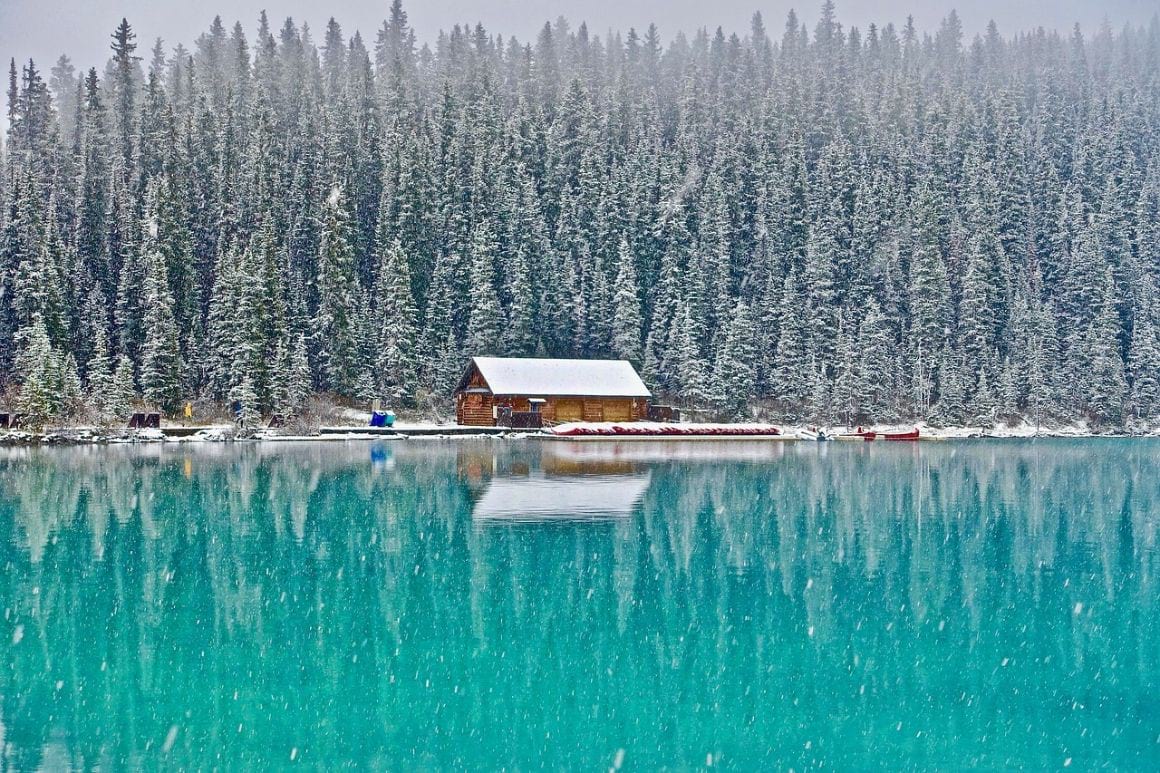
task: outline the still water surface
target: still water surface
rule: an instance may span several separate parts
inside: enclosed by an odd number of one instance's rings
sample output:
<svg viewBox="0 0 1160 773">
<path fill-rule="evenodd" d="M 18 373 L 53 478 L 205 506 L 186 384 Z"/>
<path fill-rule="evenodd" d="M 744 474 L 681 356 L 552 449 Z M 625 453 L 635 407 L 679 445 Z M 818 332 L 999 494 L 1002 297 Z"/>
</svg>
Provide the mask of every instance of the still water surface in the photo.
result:
<svg viewBox="0 0 1160 773">
<path fill-rule="evenodd" d="M 909 768 L 986 767 L 1155 769 L 1160 766 L 1160 451 L 1156 441 L 1094 440 L 920 444 L 366 442 L 0 450 L 0 768 L 179 767 L 571 768 Z"/>
</svg>

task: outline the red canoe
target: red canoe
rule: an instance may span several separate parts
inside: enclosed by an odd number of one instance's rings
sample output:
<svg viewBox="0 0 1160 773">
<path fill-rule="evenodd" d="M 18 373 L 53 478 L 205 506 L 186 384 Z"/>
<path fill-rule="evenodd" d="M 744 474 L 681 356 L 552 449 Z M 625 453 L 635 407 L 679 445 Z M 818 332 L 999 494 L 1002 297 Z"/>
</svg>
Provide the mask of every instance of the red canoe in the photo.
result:
<svg viewBox="0 0 1160 773">
<path fill-rule="evenodd" d="M 740 424 L 736 425 L 720 424 L 695 425 L 667 424 L 661 425 L 648 423 L 632 424 L 620 424 L 610 423 L 591 426 L 577 425 L 565 425 L 552 428 L 548 432 L 559 437 L 624 437 L 628 436 L 647 437 L 739 437 L 780 436 L 780 430 L 773 426 Z"/>
</svg>

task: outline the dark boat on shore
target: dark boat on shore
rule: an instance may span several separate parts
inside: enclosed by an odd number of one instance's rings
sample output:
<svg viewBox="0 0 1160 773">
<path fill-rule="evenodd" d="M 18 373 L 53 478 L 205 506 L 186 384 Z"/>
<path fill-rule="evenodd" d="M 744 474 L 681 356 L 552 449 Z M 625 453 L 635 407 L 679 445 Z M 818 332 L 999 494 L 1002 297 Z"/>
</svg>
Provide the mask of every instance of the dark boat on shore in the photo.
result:
<svg viewBox="0 0 1160 773">
<path fill-rule="evenodd" d="M 896 432 L 885 432 L 865 431 L 859 428 L 856 432 L 840 435 L 838 439 L 851 440 L 873 441 L 877 440 L 894 441 L 915 441 L 920 440 L 920 431 L 916 428 L 910 431 Z"/>
</svg>

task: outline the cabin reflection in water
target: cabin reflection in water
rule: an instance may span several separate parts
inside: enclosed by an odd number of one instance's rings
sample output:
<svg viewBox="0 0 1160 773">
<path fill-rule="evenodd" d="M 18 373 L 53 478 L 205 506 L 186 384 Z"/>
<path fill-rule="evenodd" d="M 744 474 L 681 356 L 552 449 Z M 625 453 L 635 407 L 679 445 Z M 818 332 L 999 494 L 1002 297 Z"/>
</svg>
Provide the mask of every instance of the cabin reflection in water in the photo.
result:
<svg viewBox="0 0 1160 773">
<path fill-rule="evenodd" d="M 459 475 L 466 481 L 471 492 L 473 521 L 481 525 L 546 522 L 602 521 L 631 517 L 639 508 L 652 478 L 649 470 L 639 464 L 610 455 L 578 459 L 536 445 L 523 455 L 496 454 L 494 449 L 479 449 L 461 454 L 458 460 Z"/>
</svg>

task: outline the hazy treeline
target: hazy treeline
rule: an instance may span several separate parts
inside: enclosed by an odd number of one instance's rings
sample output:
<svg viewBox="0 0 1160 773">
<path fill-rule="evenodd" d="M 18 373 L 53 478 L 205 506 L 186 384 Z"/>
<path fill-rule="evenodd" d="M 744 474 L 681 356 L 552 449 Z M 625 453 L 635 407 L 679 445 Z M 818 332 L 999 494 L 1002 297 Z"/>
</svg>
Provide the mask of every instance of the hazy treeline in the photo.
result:
<svg viewBox="0 0 1160 773">
<path fill-rule="evenodd" d="M 601 36 L 559 20 L 528 43 L 477 28 L 455 28 L 420 46 L 398 1 L 381 28 L 365 38 L 332 22 L 322 31 L 261 18 L 255 34 L 217 22 L 191 44 L 140 46 L 127 21 L 114 32 L 109 63 L 86 71 L 63 57 L 48 70 L 33 61 L 11 66 L 0 213 L 0 380 L 20 388 L 20 408 L 43 417 L 86 409 L 116 417 L 137 397 L 171 411 L 185 398 L 240 399 L 253 409 L 294 411 L 313 390 L 408 404 L 446 396 L 470 354 L 613 356 L 635 360 L 658 393 L 739 416 L 759 403 L 780 418 L 989 422 L 1011 415 L 1118 423 L 1154 419 L 1160 411 L 1160 26 L 1003 36 L 995 27 L 967 40 L 954 13 L 932 32 L 907 25 L 844 29 L 827 0 L 812 31 L 790 13 L 781 34 L 770 34 L 759 14 L 745 33 L 705 32 L 663 40 L 657 28 Z"/>
<path fill-rule="evenodd" d="M 206 767 L 221 753 L 250 766 L 285 765 L 293 748 L 304 764 L 460 766 L 482 759 L 530 765 L 609 757 L 630 738 L 629 757 L 645 767 L 702 764 L 706 753 L 745 769 L 773 762 L 855 767 L 889 753 L 934 763 L 950 756 L 986 767 L 1059 762 L 1058 738 L 1041 730 L 1063 719 L 1094 757 L 1131 766 L 1155 747 L 1154 722 L 1128 685 L 1152 685 L 1160 675 L 1155 622 L 1160 611 L 1160 472 L 1150 448 L 1112 443 L 1103 451 L 1051 441 L 1003 446 L 766 445 L 760 465 L 742 460 L 639 463 L 609 474 L 607 458 L 577 462 L 573 474 L 649 475 L 649 487 L 633 514 L 614 520 L 507 527 L 472 520 L 473 506 L 495 469 L 512 479 L 547 466 L 536 448 L 323 446 L 5 451 L 0 458 L 0 608 L 0 714 L 11 768 L 148 765 L 150 759 Z M 587 708 L 591 721 L 560 724 L 557 717 Z"/>
</svg>

